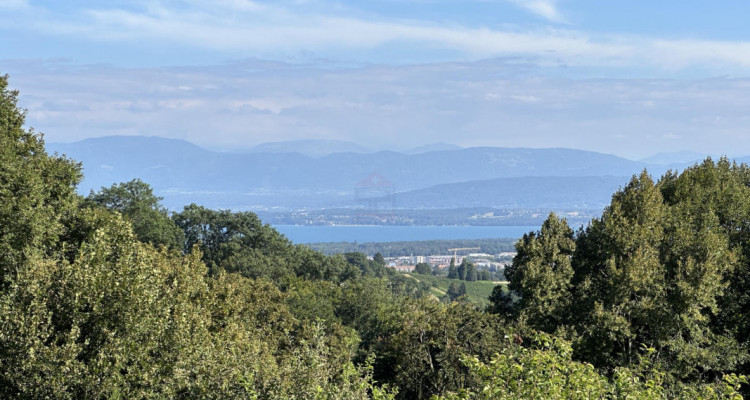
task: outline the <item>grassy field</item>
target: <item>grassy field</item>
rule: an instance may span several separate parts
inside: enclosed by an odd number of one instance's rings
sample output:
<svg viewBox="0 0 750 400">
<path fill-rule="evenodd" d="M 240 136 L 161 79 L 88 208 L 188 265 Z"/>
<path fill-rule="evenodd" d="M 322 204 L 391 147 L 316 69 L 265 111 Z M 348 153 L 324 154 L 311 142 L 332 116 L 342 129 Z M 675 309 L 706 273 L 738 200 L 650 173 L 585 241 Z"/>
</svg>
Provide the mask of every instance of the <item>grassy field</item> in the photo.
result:
<svg viewBox="0 0 750 400">
<path fill-rule="evenodd" d="M 482 306 L 489 304 L 488 298 L 496 285 L 505 283 L 486 281 L 481 281 L 471 282 L 452 279 L 430 275 L 425 275 L 408 273 L 408 275 L 431 286 L 431 292 L 438 297 L 444 296 L 451 282 L 455 282 L 459 284 L 463 282 L 466 286 L 468 299 L 472 302 Z"/>
</svg>

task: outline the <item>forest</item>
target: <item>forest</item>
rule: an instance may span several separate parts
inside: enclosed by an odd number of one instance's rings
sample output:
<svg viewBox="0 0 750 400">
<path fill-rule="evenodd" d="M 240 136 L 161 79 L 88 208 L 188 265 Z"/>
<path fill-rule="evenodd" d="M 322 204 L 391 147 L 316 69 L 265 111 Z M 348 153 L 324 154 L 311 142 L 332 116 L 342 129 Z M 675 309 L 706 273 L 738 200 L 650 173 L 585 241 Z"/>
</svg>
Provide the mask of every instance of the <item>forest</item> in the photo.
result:
<svg viewBox="0 0 750 400">
<path fill-rule="evenodd" d="M 459 297 L 440 301 L 425 283 L 395 271 L 361 253 L 327 255 L 289 241 L 252 213 L 213 210 L 192 203 L 176 214 L 166 211 L 147 183 L 136 179 L 81 196 L 76 191 L 83 167 L 74 160 L 46 152 L 42 135 L 24 126 L 25 113 L 18 105 L 18 92 L 9 88 L 7 75 L 0 80 L 0 397 L 13 399 L 587 399 L 739 399 L 746 394 L 750 354 L 750 167 L 709 159 L 680 173 L 669 172 L 656 181 L 645 171 L 613 194 L 609 207 L 578 232 L 552 213 L 537 232 L 527 233 L 516 245 L 517 255 L 507 273 L 509 291 L 497 286 L 484 309 Z"/>
</svg>

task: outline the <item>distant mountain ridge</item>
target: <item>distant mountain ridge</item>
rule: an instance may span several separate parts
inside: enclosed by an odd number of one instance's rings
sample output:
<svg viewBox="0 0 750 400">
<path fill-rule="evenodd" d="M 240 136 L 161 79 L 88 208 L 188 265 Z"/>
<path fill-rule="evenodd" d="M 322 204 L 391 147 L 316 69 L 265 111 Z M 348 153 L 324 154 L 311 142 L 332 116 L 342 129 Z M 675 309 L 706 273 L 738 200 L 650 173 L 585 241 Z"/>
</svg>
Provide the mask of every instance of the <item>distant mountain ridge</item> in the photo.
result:
<svg viewBox="0 0 750 400">
<path fill-rule="evenodd" d="M 435 208 L 490 207 L 505 209 L 520 208 L 531 208 L 600 209 L 609 204 L 613 193 L 627 184 L 630 176 L 583 176 L 581 177 L 520 177 L 473 181 L 440 185 L 396 194 L 396 202 L 399 207 L 416 209 Z"/>
<path fill-rule="evenodd" d="M 268 142 L 260 144 L 252 148 L 246 152 L 253 153 L 298 153 L 315 158 L 337 153 L 369 153 L 371 150 L 351 142 L 335 140 L 295 140 L 289 141 Z"/>
<path fill-rule="evenodd" d="M 388 151 L 369 153 L 343 152 L 314 157 L 295 152 L 276 152 L 280 147 L 271 152 L 225 153 L 206 150 L 183 140 L 138 136 L 115 136 L 87 139 L 73 144 L 47 143 L 47 150 L 60 152 L 83 163 L 85 178 L 80 187 L 81 193 L 138 177 L 152 185 L 170 207 L 177 208 L 192 201 L 227 208 L 319 207 L 352 204 L 356 184 L 375 171 L 393 183 L 393 191 L 408 192 L 448 184 L 505 178 L 538 177 L 628 177 L 646 168 L 656 177 L 673 166 L 657 166 L 596 152 L 558 148 L 546 149 L 481 147 L 435 151 L 411 154 Z"/>
<path fill-rule="evenodd" d="M 651 164 L 661 165 L 665 165 L 679 163 L 689 163 L 700 162 L 710 156 L 714 158 L 719 158 L 715 155 L 710 155 L 705 153 L 701 153 L 689 151 L 681 151 L 677 152 L 661 152 L 640 160 L 640 161 Z"/>
<path fill-rule="evenodd" d="M 463 148 L 457 145 L 441 142 L 437 143 L 428 144 L 416 147 L 404 152 L 407 154 L 416 154 L 430 152 L 435 151 L 458 150 Z"/>
</svg>

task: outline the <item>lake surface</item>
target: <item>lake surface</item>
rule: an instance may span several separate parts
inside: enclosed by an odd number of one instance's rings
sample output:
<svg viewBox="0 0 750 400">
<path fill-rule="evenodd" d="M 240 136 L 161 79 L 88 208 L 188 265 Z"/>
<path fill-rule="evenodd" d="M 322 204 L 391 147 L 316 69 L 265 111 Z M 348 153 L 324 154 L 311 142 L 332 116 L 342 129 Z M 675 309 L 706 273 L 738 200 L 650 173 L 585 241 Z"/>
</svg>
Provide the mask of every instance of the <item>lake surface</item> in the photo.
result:
<svg viewBox="0 0 750 400">
<path fill-rule="evenodd" d="M 532 231 L 539 230 L 541 226 L 311 226 L 289 225 L 275 225 L 274 227 L 295 243 L 336 242 L 357 242 L 362 243 L 371 242 L 411 241 L 445 239 L 473 239 L 496 238 L 519 238 L 525 233 Z"/>
</svg>

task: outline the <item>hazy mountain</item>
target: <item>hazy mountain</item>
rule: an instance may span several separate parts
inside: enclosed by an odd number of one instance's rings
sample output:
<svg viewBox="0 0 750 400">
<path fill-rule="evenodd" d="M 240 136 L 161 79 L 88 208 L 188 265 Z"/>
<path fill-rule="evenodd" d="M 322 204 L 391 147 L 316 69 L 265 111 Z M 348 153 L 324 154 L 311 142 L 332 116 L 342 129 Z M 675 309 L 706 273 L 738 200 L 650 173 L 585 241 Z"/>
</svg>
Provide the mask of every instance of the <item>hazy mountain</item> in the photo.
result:
<svg viewBox="0 0 750 400">
<path fill-rule="evenodd" d="M 436 143 L 419 146 L 404 152 L 407 154 L 416 154 L 429 152 L 436 151 L 442 151 L 463 149 L 460 146 L 448 143 L 440 142 L 441 143 Z"/>
<path fill-rule="evenodd" d="M 661 152 L 640 160 L 642 162 L 650 164 L 665 165 L 679 163 L 691 163 L 703 161 L 709 155 L 708 154 L 689 151 L 680 151 L 678 152 Z"/>
<path fill-rule="evenodd" d="M 630 176 L 591 176 L 587 177 L 527 177 L 505 178 L 437 185 L 432 187 L 395 194 L 396 206 L 406 208 L 448 208 L 471 207 L 520 208 L 555 208 L 588 209 L 604 208 L 609 203 L 613 193 L 628 183 Z"/>
<path fill-rule="evenodd" d="M 260 144 L 247 151 L 254 153 L 291 153 L 295 152 L 312 157 L 319 157 L 336 153 L 365 153 L 372 152 L 367 149 L 354 143 L 350 142 L 334 140 L 296 140 L 294 141 L 289 141 L 269 142 Z"/>
<path fill-rule="evenodd" d="M 368 186 L 363 180 L 374 172 L 392 185 L 388 190 L 406 192 L 444 184 L 503 178 L 546 177 L 630 176 L 642 170 L 647 164 L 600 153 L 568 149 L 472 148 L 409 154 L 386 151 L 365 154 L 339 153 L 313 157 L 294 152 L 224 153 L 209 151 L 184 141 L 154 137 L 123 136 L 95 138 L 68 144 L 48 143 L 48 150 L 61 152 L 83 163 L 85 178 L 79 189 L 84 192 L 139 177 L 152 185 L 170 207 L 178 208 L 193 201 L 210 206 L 238 209 L 278 207 L 317 207 L 329 204 L 344 205 L 353 203 L 355 192 Z M 655 175 L 660 175 L 665 167 L 648 168 Z"/>
</svg>

